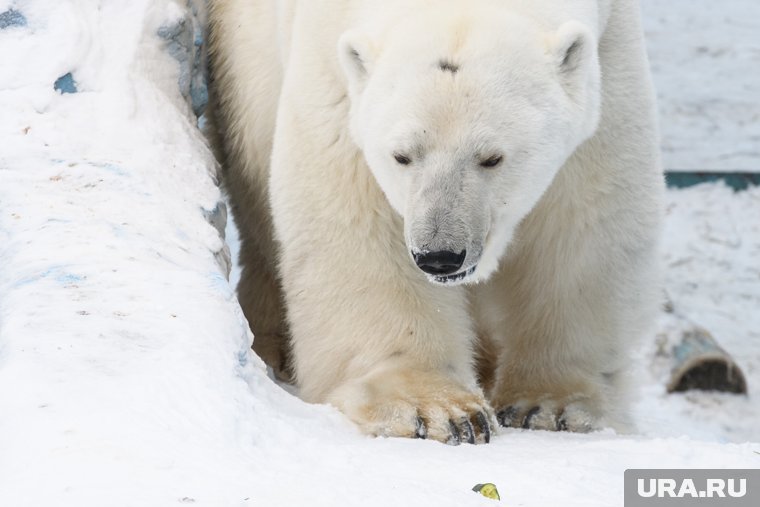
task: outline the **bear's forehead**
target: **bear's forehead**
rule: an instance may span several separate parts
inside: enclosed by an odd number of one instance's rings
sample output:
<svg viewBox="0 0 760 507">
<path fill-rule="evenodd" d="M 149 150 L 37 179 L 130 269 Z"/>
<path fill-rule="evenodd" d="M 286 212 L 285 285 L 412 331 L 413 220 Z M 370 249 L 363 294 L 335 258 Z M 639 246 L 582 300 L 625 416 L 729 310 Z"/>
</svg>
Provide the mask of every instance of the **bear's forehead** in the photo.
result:
<svg viewBox="0 0 760 507">
<path fill-rule="evenodd" d="M 453 62 L 453 60 L 448 58 L 441 58 L 437 61 L 437 65 L 440 70 L 444 72 L 449 72 L 452 74 L 456 74 L 459 69 L 459 65 Z"/>
</svg>

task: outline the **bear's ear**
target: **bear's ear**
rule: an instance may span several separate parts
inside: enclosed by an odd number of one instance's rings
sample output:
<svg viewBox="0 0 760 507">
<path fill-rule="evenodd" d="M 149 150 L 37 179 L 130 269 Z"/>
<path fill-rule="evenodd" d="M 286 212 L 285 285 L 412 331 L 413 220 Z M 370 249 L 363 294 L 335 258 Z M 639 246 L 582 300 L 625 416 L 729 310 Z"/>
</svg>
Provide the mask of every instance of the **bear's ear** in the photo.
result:
<svg viewBox="0 0 760 507">
<path fill-rule="evenodd" d="M 370 40 L 362 34 L 352 31 L 343 34 L 340 38 L 338 44 L 338 55 L 340 64 L 347 79 L 352 93 L 359 93 L 363 88 L 368 78 L 374 57 L 374 49 Z"/>
<path fill-rule="evenodd" d="M 571 88 L 584 85 L 585 80 L 589 77 L 589 72 L 593 72 L 594 67 L 598 65 L 595 38 L 586 26 L 576 21 L 569 21 L 562 24 L 554 34 L 549 37 L 548 49 L 550 57 L 556 66 L 564 85 Z"/>
</svg>

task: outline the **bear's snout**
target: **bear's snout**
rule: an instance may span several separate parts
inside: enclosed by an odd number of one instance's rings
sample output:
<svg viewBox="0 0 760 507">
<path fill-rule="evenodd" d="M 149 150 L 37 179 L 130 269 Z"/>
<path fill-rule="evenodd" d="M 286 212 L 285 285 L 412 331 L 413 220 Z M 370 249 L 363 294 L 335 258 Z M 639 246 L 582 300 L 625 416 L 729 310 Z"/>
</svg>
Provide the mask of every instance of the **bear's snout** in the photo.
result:
<svg viewBox="0 0 760 507">
<path fill-rule="evenodd" d="M 466 250 L 462 250 L 459 254 L 451 251 L 443 251 L 412 253 L 415 262 L 419 268 L 427 274 L 436 275 L 447 275 L 455 273 L 460 269 L 466 257 Z"/>
</svg>

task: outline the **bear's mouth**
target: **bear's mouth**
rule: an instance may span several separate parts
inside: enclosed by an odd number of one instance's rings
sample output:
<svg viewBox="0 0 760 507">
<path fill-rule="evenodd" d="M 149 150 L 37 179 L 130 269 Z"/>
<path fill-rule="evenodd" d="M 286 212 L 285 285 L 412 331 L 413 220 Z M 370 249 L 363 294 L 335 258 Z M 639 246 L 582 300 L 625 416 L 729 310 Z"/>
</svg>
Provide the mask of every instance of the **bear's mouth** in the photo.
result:
<svg viewBox="0 0 760 507">
<path fill-rule="evenodd" d="M 429 275 L 428 278 L 432 281 L 436 283 L 443 284 L 457 284 L 462 282 L 471 275 L 472 275 L 477 267 L 477 263 L 457 273 L 452 274 L 448 275 Z"/>
</svg>

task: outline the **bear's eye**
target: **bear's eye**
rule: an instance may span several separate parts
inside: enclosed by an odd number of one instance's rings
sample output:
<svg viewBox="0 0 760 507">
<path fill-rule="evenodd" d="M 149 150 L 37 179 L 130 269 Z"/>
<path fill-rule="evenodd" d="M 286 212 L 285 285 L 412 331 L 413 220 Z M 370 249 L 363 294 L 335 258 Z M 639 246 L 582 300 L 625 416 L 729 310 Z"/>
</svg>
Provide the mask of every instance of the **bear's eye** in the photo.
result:
<svg viewBox="0 0 760 507">
<path fill-rule="evenodd" d="M 411 163 L 411 159 L 407 156 L 398 153 L 394 153 L 393 156 L 396 162 L 401 165 L 408 165 Z"/>
<path fill-rule="evenodd" d="M 479 165 L 485 168 L 491 168 L 495 167 L 501 163 L 504 158 L 500 155 L 495 155 L 481 161 Z"/>
</svg>

